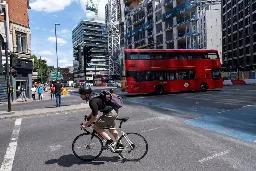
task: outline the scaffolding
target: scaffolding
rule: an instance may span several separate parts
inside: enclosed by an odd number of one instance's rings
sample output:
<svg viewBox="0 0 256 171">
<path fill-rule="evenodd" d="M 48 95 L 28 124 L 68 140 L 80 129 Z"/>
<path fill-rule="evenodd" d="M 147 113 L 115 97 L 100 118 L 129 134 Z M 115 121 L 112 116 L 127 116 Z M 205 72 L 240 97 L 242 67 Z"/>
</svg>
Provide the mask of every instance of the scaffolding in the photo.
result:
<svg viewBox="0 0 256 171">
<path fill-rule="evenodd" d="M 118 16 L 119 14 L 119 5 L 120 5 L 118 0 L 108 0 L 108 2 L 106 10 L 106 16 L 108 16 L 106 19 L 108 31 L 108 47 L 109 67 L 109 76 L 112 75 L 120 75 L 120 63 L 119 59 L 120 47 L 120 39 L 119 20 Z"/>
</svg>

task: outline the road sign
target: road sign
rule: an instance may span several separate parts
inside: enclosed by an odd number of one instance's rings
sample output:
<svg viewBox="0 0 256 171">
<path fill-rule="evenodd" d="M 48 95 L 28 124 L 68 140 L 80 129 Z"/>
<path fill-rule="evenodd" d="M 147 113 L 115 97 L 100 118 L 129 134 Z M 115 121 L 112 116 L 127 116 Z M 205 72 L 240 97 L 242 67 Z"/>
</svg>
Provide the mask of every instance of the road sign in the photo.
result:
<svg viewBox="0 0 256 171">
<path fill-rule="evenodd" d="M 59 71 L 58 72 L 58 79 L 57 76 L 57 72 L 51 72 L 50 75 L 50 80 L 62 80 L 63 78 L 62 70 L 61 70 Z"/>
</svg>

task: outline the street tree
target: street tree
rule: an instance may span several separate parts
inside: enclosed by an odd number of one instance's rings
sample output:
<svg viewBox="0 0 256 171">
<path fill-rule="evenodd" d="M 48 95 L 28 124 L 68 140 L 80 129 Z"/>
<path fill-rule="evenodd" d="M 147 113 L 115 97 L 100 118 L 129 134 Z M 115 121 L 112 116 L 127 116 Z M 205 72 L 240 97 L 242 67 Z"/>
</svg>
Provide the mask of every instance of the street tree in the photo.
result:
<svg viewBox="0 0 256 171">
<path fill-rule="evenodd" d="M 35 81 L 43 83 L 47 82 L 47 81 L 49 77 L 49 73 L 50 71 L 47 64 L 47 61 L 42 59 L 37 59 L 39 58 L 35 55 L 32 55 L 32 56 L 34 60 L 34 67 L 33 72 L 38 72 L 38 77 Z"/>
</svg>

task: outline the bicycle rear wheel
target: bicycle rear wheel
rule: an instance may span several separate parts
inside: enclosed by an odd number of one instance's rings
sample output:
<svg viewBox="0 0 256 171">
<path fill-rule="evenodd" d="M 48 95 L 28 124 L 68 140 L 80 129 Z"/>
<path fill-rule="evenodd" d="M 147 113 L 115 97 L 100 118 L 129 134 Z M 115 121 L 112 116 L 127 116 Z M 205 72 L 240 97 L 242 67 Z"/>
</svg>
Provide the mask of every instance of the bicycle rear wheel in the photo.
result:
<svg viewBox="0 0 256 171">
<path fill-rule="evenodd" d="M 121 149 L 118 149 L 118 151 L 120 150 L 120 154 L 125 160 L 130 161 L 138 161 L 145 157 L 148 151 L 148 144 L 145 138 L 141 135 L 137 133 L 126 133 L 120 137 L 117 143 L 122 143 L 124 147 L 125 148 L 121 150 Z"/>
<path fill-rule="evenodd" d="M 103 144 L 99 137 L 97 135 L 87 134 L 89 133 L 85 133 L 78 135 L 74 140 L 72 144 L 72 150 L 75 156 L 81 160 L 86 161 L 91 161 L 97 158 L 101 155 L 102 151 L 102 148 Z"/>
</svg>

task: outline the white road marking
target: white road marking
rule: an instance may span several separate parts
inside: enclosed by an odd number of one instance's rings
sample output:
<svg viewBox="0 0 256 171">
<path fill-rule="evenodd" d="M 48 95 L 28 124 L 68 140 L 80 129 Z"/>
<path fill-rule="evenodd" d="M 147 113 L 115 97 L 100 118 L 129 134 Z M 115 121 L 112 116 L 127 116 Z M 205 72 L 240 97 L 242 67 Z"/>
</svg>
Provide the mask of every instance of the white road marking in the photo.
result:
<svg viewBox="0 0 256 171">
<path fill-rule="evenodd" d="M 211 160 L 220 156 L 222 156 L 227 154 L 231 151 L 230 150 L 226 150 L 226 151 L 221 152 L 213 155 L 206 158 L 204 158 L 198 161 L 201 163 L 205 162 L 209 160 Z"/>
<path fill-rule="evenodd" d="M 15 121 L 15 124 L 11 138 L 11 140 L 8 147 L 5 155 L 4 158 L 3 162 L 0 168 L 1 171 L 10 171 L 12 170 L 12 166 L 14 161 L 15 154 L 17 146 L 17 143 L 19 135 L 20 128 L 22 120 L 22 118 L 20 118 Z"/>
<path fill-rule="evenodd" d="M 142 131 L 140 132 L 147 132 L 159 129 L 159 128 L 163 128 L 161 127 L 157 127 L 155 128 L 154 128 Z"/>
</svg>

